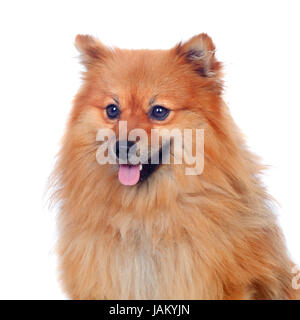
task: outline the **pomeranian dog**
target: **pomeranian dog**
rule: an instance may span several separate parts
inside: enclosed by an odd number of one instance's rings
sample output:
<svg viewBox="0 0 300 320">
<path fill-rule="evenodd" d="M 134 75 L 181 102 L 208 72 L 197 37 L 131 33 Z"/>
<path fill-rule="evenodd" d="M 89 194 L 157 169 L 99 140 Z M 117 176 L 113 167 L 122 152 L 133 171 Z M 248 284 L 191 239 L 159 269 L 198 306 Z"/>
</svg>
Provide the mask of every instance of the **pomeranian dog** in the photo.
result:
<svg viewBox="0 0 300 320">
<path fill-rule="evenodd" d="M 215 46 L 208 35 L 200 34 L 168 50 L 126 50 L 108 47 L 89 35 L 78 35 L 75 42 L 85 69 L 82 86 L 76 95 L 52 180 L 55 189 L 53 200 L 59 204 L 58 226 L 59 230 L 58 250 L 62 284 L 67 294 L 74 299 L 296 299 L 300 295 L 292 286 L 292 262 L 289 257 L 282 234 L 272 210 L 272 200 L 260 181 L 260 174 L 264 168 L 248 149 L 222 98 L 222 66 L 215 56 Z M 202 128 L 204 146 L 197 156 L 203 160 L 196 173 L 190 162 L 174 163 L 179 151 L 192 156 L 198 150 L 195 132 Z M 193 131 L 183 146 L 175 147 L 174 137 L 167 134 L 172 128 L 183 134 L 186 129 Z M 168 143 L 170 163 L 163 162 L 164 138 Z M 128 135 L 137 128 L 145 133 L 134 139 Z M 115 163 L 107 161 L 109 153 L 115 155 Z M 98 134 L 101 128 L 108 132 L 106 138 Z M 127 134 L 120 129 L 120 123 L 126 124 Z M 139 161 L 131 161 L 132 154 Z M 157 161 L 149 161 L 153 154 Z M 155 148 L 151 142 L 158 140 Z"/>
</svg>

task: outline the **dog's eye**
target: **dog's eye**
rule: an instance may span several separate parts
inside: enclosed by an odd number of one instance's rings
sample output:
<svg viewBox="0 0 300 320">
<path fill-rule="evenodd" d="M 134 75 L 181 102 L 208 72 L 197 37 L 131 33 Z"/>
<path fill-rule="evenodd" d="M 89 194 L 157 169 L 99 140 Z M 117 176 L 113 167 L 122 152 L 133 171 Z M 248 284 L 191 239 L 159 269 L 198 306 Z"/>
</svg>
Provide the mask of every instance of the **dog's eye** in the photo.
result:
<svg viewBox="0 0 300 320">
<path fill-rule="evenodd" d="M 152 119 L 156 120 L 160 120 L 161 121 L 166 119 L 170 112 L 170 110 L 162 106 L 156 105 L 157 106 L 153 106 L 150 110 L 149 115 Z"/>
<path fill-rule="evenodd" d="M 120 114 L 120 110 L 118 106 L 114 104 L 111 104 L 106 107 L 106 113 L 108 117 L 108 118 L 113 119 L 119 118 Z"/>
</svg>

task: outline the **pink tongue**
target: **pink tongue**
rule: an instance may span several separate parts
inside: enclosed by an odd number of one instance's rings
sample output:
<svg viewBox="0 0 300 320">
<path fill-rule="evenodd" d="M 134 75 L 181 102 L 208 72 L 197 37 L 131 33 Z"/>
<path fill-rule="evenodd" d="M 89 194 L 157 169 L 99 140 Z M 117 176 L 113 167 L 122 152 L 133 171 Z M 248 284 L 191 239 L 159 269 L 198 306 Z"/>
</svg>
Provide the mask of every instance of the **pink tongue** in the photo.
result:
<svg viewBox="0 0 300 320">
<path fill-rule="evenodd" d="M 138 180 L 139 182 L 140 174 L 139 165 L 135 165 L 131 166 L 127 165 L 120 165 L 118 174 L 119 180 L 123 185 L 129 185 L 131 186 L 137 184 Z"/>
</svg>

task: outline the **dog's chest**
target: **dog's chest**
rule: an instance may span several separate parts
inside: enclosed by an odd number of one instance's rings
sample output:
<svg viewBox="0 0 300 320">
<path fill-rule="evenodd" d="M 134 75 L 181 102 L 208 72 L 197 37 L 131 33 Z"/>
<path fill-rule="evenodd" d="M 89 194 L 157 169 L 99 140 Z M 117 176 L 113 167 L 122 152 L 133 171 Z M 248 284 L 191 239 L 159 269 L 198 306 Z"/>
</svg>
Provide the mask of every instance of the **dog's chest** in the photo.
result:
<svg viewBox="0 0 300 320">
<path fill-rule="evenodd" d="M 160 276 L 161 264 L 164 263 L 161 254 L 161 247 L 159 244 L 156 248 L 152 248 L 151 241 L 143 236 L 135 236 L 135 239 L 122 239 L 112 252 L 111 260 L 114 267 L 110 269 L 112 274 L 111 275 L 114 279 L 114 285 L 120 290 L 121 296 L 125 297 L 134 296 L 142 299 L 158 295 L 158 285 Z"/>
<path fill-rule="evenodd" d="M 166 298 L 174 296 L 174 289 L 177 293 L 176 298 L 181 298 L 185 296 L 187 291 L 192 295 L 193 281 L 191 275 L 195 274 L 195 267 L 192 249 L 189 243 L 182 240 L 166 241 L 162 240 L 154 244 L 153 240 L 141 232 L 131 237 L 120 239 L 112 245 L 108 246 L 106 243 L 97 244 L 103 246 L 98 260 L 102 264 L 99 273 L 103 277 L 103 269 L 110 274 L 104 275 L 112 281 L 111 285 L 113 289 L 119 293 L 119 297 L 126 299 L 157 299 L 162 296 Z"/>
</svg>

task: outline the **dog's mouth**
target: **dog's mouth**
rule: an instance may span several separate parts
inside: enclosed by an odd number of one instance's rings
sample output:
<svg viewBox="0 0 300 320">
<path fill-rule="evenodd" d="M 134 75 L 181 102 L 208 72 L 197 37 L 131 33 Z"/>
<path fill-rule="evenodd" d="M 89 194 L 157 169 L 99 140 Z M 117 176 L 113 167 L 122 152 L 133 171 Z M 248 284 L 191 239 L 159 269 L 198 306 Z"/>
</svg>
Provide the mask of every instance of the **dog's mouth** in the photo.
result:
<svg viewBox="0 0 300 320">
<path fill-rule="evenodd" d="M 161 164 L 162 160 L 162 148 L 161 148 L 158 153 L 158 163 L 151 163 L 152 161 L 151 156 L 148 160 L 148 163 L 139 164 L 135 165 L 125 164 L 120 164 L 119 167 L 118 177 L 121 184 L 128 186 L 133 186 L 146 180 L 158 169 Z"/>
</svg>

